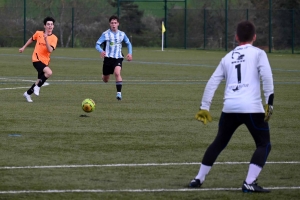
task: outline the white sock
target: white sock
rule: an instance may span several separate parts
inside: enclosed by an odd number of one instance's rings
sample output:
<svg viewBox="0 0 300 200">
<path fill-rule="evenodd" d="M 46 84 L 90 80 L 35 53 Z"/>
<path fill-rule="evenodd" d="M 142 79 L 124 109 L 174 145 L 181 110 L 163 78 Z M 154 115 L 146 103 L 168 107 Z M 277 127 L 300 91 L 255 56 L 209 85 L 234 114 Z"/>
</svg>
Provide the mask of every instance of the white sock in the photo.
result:
<svg viewBox="0 0 300 200">
<path fill-rule="evenodd" d="M 262 168 L 254 164 L 250 164 L 249 167 L 248 173 L 245 181 L 246 181 L 247 184 L 251 184 L 256 180 L 260 173 L 262 169 Z"/>
<path fill-rule="evenodd" d="M 195 179 L 199 179 L 201 183 L 203 183 L 205 179 L 205 177 L 209 172 L 212 167 L 213 166 L 208 166 L 201 164 L 198 174 L 195 178 Z"/>
</svg>

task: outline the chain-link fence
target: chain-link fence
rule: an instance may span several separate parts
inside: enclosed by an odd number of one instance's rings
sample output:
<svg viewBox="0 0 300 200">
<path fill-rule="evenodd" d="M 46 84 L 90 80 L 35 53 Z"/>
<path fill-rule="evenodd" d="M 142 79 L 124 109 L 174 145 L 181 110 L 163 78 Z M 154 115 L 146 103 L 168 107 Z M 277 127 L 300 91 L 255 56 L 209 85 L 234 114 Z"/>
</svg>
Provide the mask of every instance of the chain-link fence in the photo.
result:
<svg viewBox="0 0 300 200">
<path fill-rule="evenodd" d="M 107 3 L 99 5 L 89 5 L 82 4 L 83 8 L 78 6 L 74 7 L 68 5 L 53 7 L 41 7 L 42 5 L 30 6 L 4 6 L 0 7 L 0 47 L 21 47 L 36 30 L 43 30 L 43 18 L 50 15 L 56 19 L 54 33 L 59 37 L 59 47 L 94 47 L 97 40 L 100 37 L 101 33 L 109 28 L 108 18 L 113 14 L 119 15 L 120 19 L 120 30 L 125 31 L 135 47 L 157 47 L 161 46 L 161 21 L 165 22 L 166 31 L 164 36 L 165 48 L 189 48 L 223 50 L 229 50 L 236 46 L 236 42 L 234 38 L 236 24 L 242 20 L 249 20 L 253 21 L 257 29 L 257 41 L 253 44 L 269 52 L 300 53 L 300 10 L 271 10 L 239 9 L 187 9 L 183 7 L 177 7 L 165 8 L 161 6 L 157 8 L 140 9 L 132 3 L 122 7 L 114 7 Z"/>
</svg>

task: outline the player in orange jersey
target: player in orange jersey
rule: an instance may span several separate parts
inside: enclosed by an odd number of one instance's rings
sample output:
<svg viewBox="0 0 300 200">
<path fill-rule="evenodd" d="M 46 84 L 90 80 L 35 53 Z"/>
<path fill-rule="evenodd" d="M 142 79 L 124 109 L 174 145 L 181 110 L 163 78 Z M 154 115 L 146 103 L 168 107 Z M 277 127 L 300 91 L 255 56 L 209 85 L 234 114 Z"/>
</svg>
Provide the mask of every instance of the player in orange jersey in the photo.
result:
<svg viewBox="0 0 300 200">
<path fill-rule="evenodd" d="M 33 41 L 37 41 L 32 55 L 32 59 L 33 65 L 37 71 L 38 73 L 38 77 L 37 81 L 22 95 L 26 98 L 27 102 L 33 102 L 31 98 L 31 94 L 33 93 L 37 96 L 39 96 L 40 87 L 44 84 L 47 79 L 52 75 L 52 71 L 49 66 L 50 60 L 50 54 L 55 50 L 57 43 L 58 39 L 57 38 L 52 32 L 54 28 L 54 26 L 55 20 L 51 17 L 46 17 L 43 22 L 44 22 L 44 31 L 36 31 L 34 35 L 27 41 L 23 47 L 18 50 L 21 54 L 29 44 L 30 45 Z"/>
</svg>

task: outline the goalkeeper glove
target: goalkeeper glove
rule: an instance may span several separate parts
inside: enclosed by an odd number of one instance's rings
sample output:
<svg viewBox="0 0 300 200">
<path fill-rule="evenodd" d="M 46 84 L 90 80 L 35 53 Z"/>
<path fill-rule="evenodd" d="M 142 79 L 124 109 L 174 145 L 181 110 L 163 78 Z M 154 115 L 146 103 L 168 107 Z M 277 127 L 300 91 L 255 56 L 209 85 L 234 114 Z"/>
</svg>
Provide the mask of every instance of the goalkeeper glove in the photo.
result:
<svg viewBox="0 0 300 200">
<path fill-rule="evenodd" d="M 274 95 L 273 93 L 269 96 L 268 101 L 268 103 L 265 107 L 265 116 L 264 121 L 267 122 L 268 122 L 270 118 L 273 113 L 273 105 Z"/>
<path fill-rule="evenodd" d="M 209 112 L 210 111 L 205 110 L 201 110 L 197 112 L 195 116 L 195 117 L 197 120 L 202 122 L 206 125 L 208 121 L 211 122 L 212 120 L 212 118 Z"/>
<path fill-rule="evenodd" d="M 268 122 L 270 118 L 273 113 L 273 106 L 272 105 L 268 105 L 268 103 L 265 107 L 265 116 L 264 121 L 267 122 Z"/>
</svg>

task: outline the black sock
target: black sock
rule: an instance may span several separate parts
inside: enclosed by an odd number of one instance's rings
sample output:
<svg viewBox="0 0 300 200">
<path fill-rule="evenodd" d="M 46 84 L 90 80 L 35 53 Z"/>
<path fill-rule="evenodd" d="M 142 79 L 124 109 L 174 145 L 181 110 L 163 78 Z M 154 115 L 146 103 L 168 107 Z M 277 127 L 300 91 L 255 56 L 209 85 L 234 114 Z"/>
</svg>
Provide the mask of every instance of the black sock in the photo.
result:
<svg viewBox="0 0 300 200">
<path fill-rule="evenodd" d="M 47 79 L 44 75 L 45 74 L 43 74 L 40 79 L 39 84 L 38 82 L 37 86 L 40 87 L 45 83 Z"/>
<path fill-rule="evenodd" d="M 118 81 L 120 82 L 116 82 L 116 86 L 117 92 L 121 92 L 122 88 L 122 81 Z"/>
<path fill-rule="evenodd" d="M 30 95 L 34 92 L 34 89 L 32 89 L 36 86 L 35 83 L 31 86 L 31 88 L 27 90 L 27 94 Z"/>
</svg>

